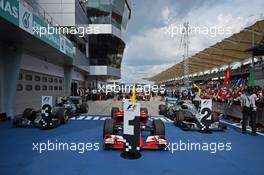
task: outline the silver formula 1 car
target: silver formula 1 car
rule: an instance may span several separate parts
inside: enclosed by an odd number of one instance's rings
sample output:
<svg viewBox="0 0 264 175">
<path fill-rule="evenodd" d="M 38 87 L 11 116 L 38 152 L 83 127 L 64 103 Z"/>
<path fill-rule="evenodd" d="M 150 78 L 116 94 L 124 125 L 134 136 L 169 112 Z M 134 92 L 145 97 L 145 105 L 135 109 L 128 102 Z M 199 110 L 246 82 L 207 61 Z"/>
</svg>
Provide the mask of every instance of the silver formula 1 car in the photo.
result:
<svg viewBox="0 0 264 175">
<path fill-rule="evenodd" d="M 83 102 L 81 102 L 81 98 L 76 96 L 70 96 L 72 97 L 67 97 L 57 98 L 59 99 L 57 104 L 53 107 L 45 110 L 45 114 L 43 114 L 43 111 L 30 108 L 25 109 L 22 115 L 17 117 L 13 120 L 13 125 L 16 127 L 20 127 L 29 128 L 38 127 L 42 129 L 49 129 L 54 128 L 60 125 L 61 124 L 66 124 L 71 117 L 84 113 L 88 113 L 88 107 L 87 103 Z"/>
<path fill-rule="evenodd" d="M 170 109 L 170 112 L 168 116 L 173 120 L 175 125 L 183 129 L 183 130 L 194 129 L 204 132 L 217 131 L 224 131 L 227 127 L 219 120 L 224 116 L 222 115 L 218 115 L 208 108 L 204 108 L 202 109 L 197 105 L 194 104 L 190 101 L 179 101 L 174 107 Z"/>
</svg>

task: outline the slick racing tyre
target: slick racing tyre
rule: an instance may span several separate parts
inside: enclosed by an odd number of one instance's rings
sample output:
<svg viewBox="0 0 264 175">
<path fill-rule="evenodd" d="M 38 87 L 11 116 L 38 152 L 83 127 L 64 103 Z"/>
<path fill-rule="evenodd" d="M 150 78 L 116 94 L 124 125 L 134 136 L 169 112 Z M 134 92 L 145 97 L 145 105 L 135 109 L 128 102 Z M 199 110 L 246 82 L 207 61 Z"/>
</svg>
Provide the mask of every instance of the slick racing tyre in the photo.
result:
<svg viewBox="0 0 264 175">
<path fill-rule="evenodd" d="M 154 120 L 153 123 L 154 132 L 152 133 L 155 135 L 165 136 L 165 126 L 163 122 L 161 121 L 163 120 L 158 119 L 160 120 Z"/>
<path fill-rule="evenodd" d="M 67 110 L 63 108 L 62 108 L 60 109 L 59 109 L 57 113 L 57 117 L 59 120 L 61 124 L 66 124 L 68 122 L 69 118 L 69 114 L 68 110 Z"/>
<path fill-rule="evenodd" d="M 146 112 L 144 113 L 148 114 L 148 109 L 146 108 L 140 108 L 140 112 Z"/>
<path fill-rule="evenodd" d="M 115 121 L 112 119 L 106 119 L 104 123 L 103 136 L 103 140 L 105 140 L 108 136 L 113 135 L 114 135 L 115 129 L 114 130 L 115 126 Z M 105 143 L 104 146 L 104 150 L 108 150 L 109 148 Z"/>
<path fill-rule="evenodd" d="M 161 115 L 165 115 L 166 111 L 166 106 L 164 105 L 159 105 L 159 114 Z"/>
<path fill-rule="evenodd" d="M 118 112 L 119 112 L 119 108 L 117 107 L 112 107 L 111 112 L 111 118 L 113 118 L 114 114 Z"/>
<path fill-rule="evenodd" d="M 83 113 L 88 113 L 89 109 L 89 107 L 87 103 L 82 103 L 80 107 L 80 112 Z"/>
<path fill-rule="evenodd" d="M 184 116 L 183 112 L 176 112 L 175 114 L 174 123 L 177 127 L 181 127 L 182 125 L 183 120 L 184 122 Z"/>
<path fill-rule="evenodd" d="M 113 119 L 106 119 L 104 123 L 104 131 L 103 135 L 104 137 L 108 135 L 113 135 L 114 134 L 114 130 L 115 122 Z"/>
<path fill-rule="evenodd" d="M 28 119 L 29 121 L 34 122 L 34 121 L 36 118 L 36 111 L 32 108 L 26 108 L 23 113 L 22 116 L 22 118 Z"/>
</svg>

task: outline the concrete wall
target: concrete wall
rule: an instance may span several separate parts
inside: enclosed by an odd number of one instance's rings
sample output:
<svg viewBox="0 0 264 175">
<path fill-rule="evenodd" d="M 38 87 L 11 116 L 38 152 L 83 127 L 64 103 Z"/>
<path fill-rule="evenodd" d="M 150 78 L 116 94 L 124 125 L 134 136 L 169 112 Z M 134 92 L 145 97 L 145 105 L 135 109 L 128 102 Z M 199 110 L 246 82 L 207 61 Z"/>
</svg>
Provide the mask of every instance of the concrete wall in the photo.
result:
<svg viewBox="0 0 264 175">
<path fill-rule="evenodd" d="M 57 65 L 47 61 L 43 58 L 36 55 L 31 54 L 21 49 L 23 47 L 15 46 L 6 46 L 0 45 L 0 112 L 6 112 L 8 116 L 13 117 L 23 112 L 25 108 L 31 108 L 40 109 L 41 96 L 53 96 L 53 100 L 54 104 L 57 97 L 64 95 L 70 95 L 71 83 L 74 74 L 76 80 L 84 80 L 83 74 L 79 73 L 73 73 L 73 67 L 64 67 L 64 65 Z"/>
<path fill-rule="evenodd" d="M 57 97 L 65 95 L 64 94 L 64 88 L 63 86 L 64 78 L 46 74 L 35 72 L 25 70 L 21 69 L 19 77 L 17 81 L 17 86 L 16 95 L 14 103 L 14 115 L 16 115 L 21 114 L 24 110 L 26 108 L 33 108 L 37 109 L 37 110 L 41 108 L 41 96 L 53 96 L 53 104 L 55 104 L 55 101 Z"/>
<path fill-rule="evenodd" d="M 41 101 L 41 96 L 53 96 L 53 103 L 55 103 L 56 97 L 64 95 L 64 70 L 63 66 L 56 65 L 48 62 L 44 59 L 38 56 L 25 52 L 24 51 L 21 58 L 21 62 L 19 76 L 17 79 L 16 92 L 14 104 L 14 115 L 21 114 L 25 108 L 31 108 L 40 109 Z"/>
<path fill-rule="evenodd" d="M 44 59 L 33 55 L 29 53 L 23 53 L 21 63 L 21 69 L 27 70 L 30 71 L 37 72 L 45 74 L 47 74 L 60 77 L 64 77 L 64 70 L 63 66 L 59 66 L 48 62 Z"/>
</svg>

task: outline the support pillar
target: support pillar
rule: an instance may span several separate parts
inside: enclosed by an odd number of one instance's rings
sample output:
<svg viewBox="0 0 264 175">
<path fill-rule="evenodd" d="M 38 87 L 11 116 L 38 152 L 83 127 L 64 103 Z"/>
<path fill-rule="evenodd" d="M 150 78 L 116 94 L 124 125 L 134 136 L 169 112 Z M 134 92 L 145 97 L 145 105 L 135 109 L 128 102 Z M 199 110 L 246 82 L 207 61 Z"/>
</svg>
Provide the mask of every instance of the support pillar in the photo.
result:
<svg viewBox="0 0 264 175">
<path fill-rule="evenodd" d="M 64 95 L 66 96 L 70 96 L 71 94 L 71 87 L 73 72 L 73 67 L 64 67 Z"/>
<path fill-rule="evenodd" d="M 2 62 L 3 58 L 3 48 L 1 44 L 0 46 L 0 113 L 3 113 L 4 111 L 4 103 L 3 99 L 4 99 L 3 97 L 4 93 L 3 88 L 4 90 L 4 83 L 3 85 L 4 78 L 3 73 L 4 75 L 3 68 L 3 60 Z"/>
<path fill-rule="evenodd" d="M 0 57 L 1 73 L 1 81 L 0 85 L 1 89 L 0 91 L 1 95 L 0 94 L 1 102 L 1 112 L 7 113 L 7 116 L 13 118 L 14 116 L 14 103 L 16 92 L 17 85 L 17 81 L 19 74 L 22 55 L 22 46 L 12 45 L 6 45 L 8 46 L 3 46 L 2 49 Z"/>
</svg>

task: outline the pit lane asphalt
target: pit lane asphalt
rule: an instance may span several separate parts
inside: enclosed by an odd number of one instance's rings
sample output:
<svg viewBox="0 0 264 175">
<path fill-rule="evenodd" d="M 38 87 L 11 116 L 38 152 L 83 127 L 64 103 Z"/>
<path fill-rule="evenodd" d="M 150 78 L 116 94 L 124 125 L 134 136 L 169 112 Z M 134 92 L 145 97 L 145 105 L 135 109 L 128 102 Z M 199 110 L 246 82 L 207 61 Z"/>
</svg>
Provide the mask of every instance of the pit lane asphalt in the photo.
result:
<svg viewBox="0 0 264 175">
<path fill-rule="evenodd" d="M 108 100 L 106 101 L 90 101 L 88 102 L 89 108 L 89 115 L 109 115 L 111 112 L 111 108 L 114 107 L 120 107 L 118 108 L 122 109 L 122 103 L 121 101 L 113 100 Z M 161 102 L 159 97 L 157 97 L 151 100 L 146 102 L 147 101 L 140 101 L 141 107 L 145 107 L 148 108 L 149 113 L 153 116 L 155 116 L 159 115 L 158 112 L 158 105 L 164 102 Z"/>
<path fill-rule="evenodd" d="M 242 135 L 239 130 L 229 127 L 226 132 L 215 132 L 211 134 L 204 134 L 197 132 L 186 132 L 176 127 L 170 122 L 165 122 L 167 138 L 170 143 L 177 143 L 181 140 L 187 142 L 210 143 L 215 142 L 232 142 L 232 150 L 219 152 L 213 154 L 206 151 L 175 151 L 173 155 L 170 151 L 141 151 L 142 157 L 137 160 L 125 160 L 120 157 L 121 151 L 106 151 L 102 150 L 102 138 L 103 120 L 105 116 L 110 114 L 111 107 L 121 105 L 121 103 L 109 101 L 105 102 L 99 101 L 97 102 L 89 102 L 90 106 L 90 110 L 89 114 L 85 114 L 74 120 L 70 120 L 68 124 L 64 125 L 52 130 L 40 130 L 37 128 L 13 128 L 11 122 L 6 122 L 0 123 L 0 174 L 7 175 L 46 175 L 50 174 L 63 175 L 100 175 L 113 174 L 144 175 L 148 174 L 157 175 L 174 175 L 178 174 L 193 175 L 202 175 L 206 174 L 221 175 L 232 175 L 236 174 L 243 175 L 258 175 L 263 173 L 262 165 L 264 161 L 264 137 L 261 136 L 253 137 L 249 135 Z M 48 142 L 46 140 L 71 143 L 70 142 L 100 143 L 100 149 L 97 151 L 87 151 L 83 154 L 73 151 L 46 151 L 41 154 L 32 150 L 32 142 Z M 157 113 L 159 99 L 148 102 L 142 102 L 142 108 L 145 104 L 154 117 Z"/>
</svg>

